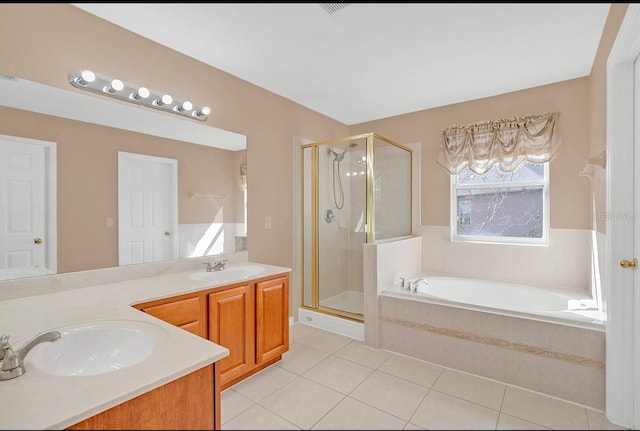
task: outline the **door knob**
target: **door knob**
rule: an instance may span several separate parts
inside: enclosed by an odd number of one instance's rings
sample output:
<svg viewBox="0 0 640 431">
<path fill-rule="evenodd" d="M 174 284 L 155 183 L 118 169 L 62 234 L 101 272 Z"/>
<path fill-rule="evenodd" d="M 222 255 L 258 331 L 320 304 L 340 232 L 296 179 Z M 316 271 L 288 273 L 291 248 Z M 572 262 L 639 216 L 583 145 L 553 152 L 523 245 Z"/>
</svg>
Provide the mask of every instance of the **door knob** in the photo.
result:
<svg viewBox="0 0 640 431">
<path fill-rule="evenodd" d="M 42 243 L 42 239 L 40 238 L 35 238 L 34 241 L 35 244 L 40 244 Z"/>
<path fill-rule="evenodd" d="M 630 261 L 628 260 L 620 260 L 619 263 L 620 267 L 625 268 L 636 268 L 637 266 L 637 260 L 635 257 L 634 259 Z"/>
<path fill-rule="evenodd" d="M 166 236 L 170 236 L 171 235 L 169 231 L 165 231 L 164 234 Z"/>
</svg>

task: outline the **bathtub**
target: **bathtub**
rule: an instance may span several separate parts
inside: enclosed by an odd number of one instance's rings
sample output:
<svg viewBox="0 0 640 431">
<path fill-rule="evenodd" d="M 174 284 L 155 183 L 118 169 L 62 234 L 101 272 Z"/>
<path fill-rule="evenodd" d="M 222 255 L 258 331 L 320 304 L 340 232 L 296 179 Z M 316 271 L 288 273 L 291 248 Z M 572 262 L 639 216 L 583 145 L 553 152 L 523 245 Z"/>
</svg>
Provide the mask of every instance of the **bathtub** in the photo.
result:
<svg viewBox="0 0 640 431">
<path fill-rule="evenodd" d="M 430 274 L 420 274 L 409 279 L 425 278 L 428 282 L 418 284 L 416 292 L 408 292 L 398 284 L 384 288 L 378 292 L 376 318 L 376 347 L 539 392 L 598 409 L 603 410 L 605 405 L 605 358 L 606 342 L 605 317 L 585 291 L 557 288 L 545 288 L 528 285 Z"/>
<path fill-rule="evenodd" d="M 531 319 L 587 328 L 604 330 L 606 321 L 605 313 L 598 309 L 596 301 L 590 298 L 587 292 L 573 289 L 542 287 L 513 283 L 448 276 L 422 274 L 406 280 L 413 282 L 421 277 L 427 281 L 417 283 L 417 291 L 409 291 L 397 284 L 385 290 L 381 294 L 449 306 Z"/>
</svg>

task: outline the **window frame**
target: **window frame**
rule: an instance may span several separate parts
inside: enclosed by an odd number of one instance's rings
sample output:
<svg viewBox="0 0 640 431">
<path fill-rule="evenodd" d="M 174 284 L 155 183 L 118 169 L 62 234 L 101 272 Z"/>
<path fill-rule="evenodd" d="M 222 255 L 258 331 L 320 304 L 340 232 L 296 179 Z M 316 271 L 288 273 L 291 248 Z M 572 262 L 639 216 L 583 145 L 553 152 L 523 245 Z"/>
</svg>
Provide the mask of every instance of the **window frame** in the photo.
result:
<svg viewBox="0 0 640 431">
<path fill-rule="evenodd" d="M 507 244 L 516 245 L 539 245 L 544 246 L 548 245 L 550 212 L 549 209 L 550 196 L 549 189 L 549 162 L 544 162 L 544 177 L 542 180 L 525 182 L 511 182 L 507 183 L 501 182 L 474 184 L 461 186 L 457 184 L 458 175 L 450 175 L 450 216 L 451 242 L 471 243 Z M 480 235 L 462 235 L 458 234 L 457 229 L 458 225 L 457 220 L 458 209 L 457 190 L 462 189 L 512 188 L 521 187 L 526 188 L 543 186 L 542 234 L 541 238 L 515 237 Z"/>
</svg>

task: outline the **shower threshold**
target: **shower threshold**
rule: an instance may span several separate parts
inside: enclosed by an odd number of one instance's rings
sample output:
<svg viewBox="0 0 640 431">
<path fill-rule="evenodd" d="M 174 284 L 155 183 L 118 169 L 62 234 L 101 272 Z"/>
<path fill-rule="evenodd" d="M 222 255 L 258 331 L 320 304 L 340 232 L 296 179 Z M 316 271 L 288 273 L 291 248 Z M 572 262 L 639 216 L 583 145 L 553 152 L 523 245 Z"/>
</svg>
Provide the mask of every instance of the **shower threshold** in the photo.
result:
<svg viewBox="0 0 640 431">
<path fill-rule="evenodd" d="M 302 308 L 298 308 L 298 322 L 329 331 L 337 334 L 346 336 L 360 341 L 364 341 L 364 323 L 360 322 L 356 322 L 349 319 L 342 318 L 311 310 Z"/>
</svg>

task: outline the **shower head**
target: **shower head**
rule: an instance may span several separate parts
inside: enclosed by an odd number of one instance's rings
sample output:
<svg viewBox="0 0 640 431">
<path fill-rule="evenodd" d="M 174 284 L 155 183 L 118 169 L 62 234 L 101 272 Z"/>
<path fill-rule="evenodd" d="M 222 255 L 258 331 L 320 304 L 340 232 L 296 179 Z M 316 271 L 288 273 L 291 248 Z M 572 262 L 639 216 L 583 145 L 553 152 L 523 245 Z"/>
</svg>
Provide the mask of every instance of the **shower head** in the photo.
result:
<svg viewBox="0 0 640 431">
<path fill-rule="evenodd" d="M 348 146 L 340 153 L 335 152 L 332 148 L 328 149 L 328 152 L 334 156 L 334 161 L 341 162 L 343 159 L 346 152 L 351 148 L 353 148 L 357 146 L 358 145 L 354 142 L 350 142 Z"/>
</svg>

